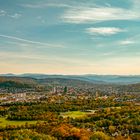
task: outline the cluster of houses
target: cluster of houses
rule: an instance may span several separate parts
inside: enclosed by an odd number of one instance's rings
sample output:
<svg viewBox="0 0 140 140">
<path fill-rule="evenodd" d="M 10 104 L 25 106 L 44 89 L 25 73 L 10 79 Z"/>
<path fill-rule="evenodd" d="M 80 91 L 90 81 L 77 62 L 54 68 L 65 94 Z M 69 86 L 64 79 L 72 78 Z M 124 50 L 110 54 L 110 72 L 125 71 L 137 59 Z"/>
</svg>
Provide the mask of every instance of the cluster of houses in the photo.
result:
<svg viewBox="0 0 140 140">
<path fill-rule="evenodd" d="M 22 102 L 20 103 L 25 102 L 32 102 L 39 101 L 42 97 L 43 99 L 45 95 L 38 94 L 34 93 L 28 93 L 24 92 L 26 93 L 20 93 L 12 94 L 14 93 L 1 94 L 0 97 L 0 103 L 1 105 L 6 104 L 14 103 L 18 102 Z"/>
</svg>

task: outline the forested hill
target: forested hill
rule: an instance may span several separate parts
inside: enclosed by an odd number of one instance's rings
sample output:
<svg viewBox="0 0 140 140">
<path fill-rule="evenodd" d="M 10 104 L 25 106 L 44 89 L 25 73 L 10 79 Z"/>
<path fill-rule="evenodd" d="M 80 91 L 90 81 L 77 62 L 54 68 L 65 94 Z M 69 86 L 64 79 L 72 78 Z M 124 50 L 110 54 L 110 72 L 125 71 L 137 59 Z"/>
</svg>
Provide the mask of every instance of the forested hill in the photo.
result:
<svg viewBox="0 0 140 140">
<path fill-rule="evenodd" d="M 79 80 L 74 79 L 60 78 L 53 78 L 39 79 L 24 77 L 20 78 L 22 77 L 5 77 L 1 76 L 0 79 L 0 87 L 25 87 L 40 86 L 40 85 L 45 86 L 55 85 L 56 86 L 66 86 L 81 87 L 93 87 L 95 84 L 91 82 Z"/>
<path fill-rule="evenodd" d="M 108 91 L 108 89 L 113 89 L 117 91 L 123 91 L 132 92 L 134 91 L 139 92 L 140 90 L 140 83 L 134 84 L 122 84 L 120 85 L 112 83 L 105 83 L 99 84 L 88 81 L 74 79 L 62 78 L 52 78 L 38 79 L 26 77 L 7 77 L 1 76 L 0 79 L 0 88 L 37 88 L 41 86 L 42 87 L 46 88 L 52 86 L 71 86 L 71 87 L 87 89 L 89 88 L 98 89 L 102 91 Z"/>
<path fill-rule="evenodd" d="M 38 79 L 58 78 L 65 79 L 69 79 L 78 80 L 91 82 L 95 84 L 95 83 L 100 84 L 108 83 L 109 84 L 113 83 L 116 84 L 131 84 L 140 83 L 140 75 L 98 75 L 94 74 L 78 75 L 56 75 L 40 74 L 29 74 L 31 73 L 27 74 L 29 73 L 25 74 L 27 73 L 18 75 L 10 74 L 1 74 L 1 76 L 16 77 L 14 76 L 19 77 L 28 77 Z"/>
<path fill-rule="evenodd" d="M 0 82 L 11 81 L 22 83 L 32 84 L 36 84 L 36 79 L 27 77 L 21 77 L 11 76 L 13 77 L 9 76 L 0 76 Z"/>
<path fill-rule="evenodd" d="M 0 79 L 0 88 L 13 88 L 11 87 L 20 88 L 30 88 L 36 86 L 38 84 L 36 80 L 31 78 L 27 78 L 15 77 L 5 77 L 1 76 Z"/>
<path fill-rule="evenodd" d="M 119 84 L 131 84 L 140 83 L 140 75 L 98 75 L 94 74 L 78 75 L 54 75 L 38 74 L 23 74 L 18 76 L 27 77 L 25 76 L 34 78 L 39 79 L 53 78 L 57 78 L 72 79 L 73 79 L 91 82 L 95 84 L 95 83 L 100 84 L 107 84 L 105 83 L 112 84 L 110 83 Z"/>
<path fill-rule="evenodd" d="M 60 78 L 47 78 L 45 79 L 37 79 L 38 83 L 44 85 L 54 85 L 58 86 L 56 85 L 61 86 L 65 86 L 80 87 L 92 87 L 96 85 L 98 85 L 91 82 L 80 80 L 74 79 Z"/>
</svg>

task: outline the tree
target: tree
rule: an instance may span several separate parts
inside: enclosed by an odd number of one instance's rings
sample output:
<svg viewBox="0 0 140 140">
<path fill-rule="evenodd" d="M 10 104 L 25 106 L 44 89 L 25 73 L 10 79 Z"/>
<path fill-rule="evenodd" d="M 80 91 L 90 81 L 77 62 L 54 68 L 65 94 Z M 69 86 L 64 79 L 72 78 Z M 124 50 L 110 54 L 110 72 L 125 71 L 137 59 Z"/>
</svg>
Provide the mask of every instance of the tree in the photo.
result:
<svg viewBox="0 0 140 140">
<path fill-rule="evenodd" d="M 68 93 L 67 92 L 67 87 L 65 85 L 64 90 L 64 94 Z"/>
<path fill-rule="evenodd" d="M 116 127 L 111 125 L 110 127 L 109 125 L 109 132 L 112 133 L 110 134 L 115 133 Z"/>
<path fill-rule="evenodd" d="M 94 133 L 90 138 L 90 140 L 110 140 L 110 137 L 104 133 L 100 131 L 98 131 Z"/>
</svg>

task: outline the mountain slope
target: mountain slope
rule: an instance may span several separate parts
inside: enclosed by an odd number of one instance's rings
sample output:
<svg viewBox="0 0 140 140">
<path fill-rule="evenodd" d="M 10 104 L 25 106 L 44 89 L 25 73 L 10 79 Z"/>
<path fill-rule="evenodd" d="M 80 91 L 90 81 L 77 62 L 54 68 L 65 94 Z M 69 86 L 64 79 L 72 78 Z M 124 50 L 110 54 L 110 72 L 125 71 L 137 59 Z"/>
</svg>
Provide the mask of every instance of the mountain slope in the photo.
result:
<svg viewBox="0 0 140 140">
<path fill-rule="evenodd" d="M 57 78 L 68 79 L 79 80 L 88 82 L 96 84 L 112 84 L 110 83 L 115 84 L 131 84 L 140 83 L 140 75 L 125 75 L 127 76 L 121 75 L 96 75 L 92 74 L 82 75 L 55 75 L 39 74 L 30 74 L 26 73 L 28 74 L 15 75 L 11 74 L 4 74 L 4 76 L 12 77 L 16 76 L 17 77 L 29 77 L 35 79 L 46 79 Z"/>
</svg>

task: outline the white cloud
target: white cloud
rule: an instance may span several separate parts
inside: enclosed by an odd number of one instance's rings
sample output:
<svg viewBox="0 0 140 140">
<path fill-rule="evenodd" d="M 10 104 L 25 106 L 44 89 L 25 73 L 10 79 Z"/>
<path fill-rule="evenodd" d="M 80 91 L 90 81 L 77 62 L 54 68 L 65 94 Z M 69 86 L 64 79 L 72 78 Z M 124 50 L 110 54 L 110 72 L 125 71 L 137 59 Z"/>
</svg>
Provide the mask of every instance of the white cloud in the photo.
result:
<svg viewBox="0 0 140 140">
<path fill-rule="evenodd" d="M 47 47 L 61 48 L 65 48 L 65 46 L 61 45 L 56 45 L 48 43 L 44 43 L 42 42 L 29 40 L 17 37 L 13 36 L 11 36 L 0 34 L 0 37 L 6 38 L 19 41 L 23 42 L 28 43 L 39 45 Z"/>
<path fill-rule="evenodd" d="M 133 0 L 132 5 L 133 6 L 129 9 L 117 7 L 113 7 L 110 3 L 106 3 L 104 6 L 96 5 L 96 3 L 90 2 L 78 2 L 74 1 L 66 2 L 58 2 L 60 3 L 52 2 L 47 2 L 49 3 L 44 2 L 30 3 L 19 5 L 26 8 L 43 8 L 50 7 L 61 8 L 65 8 L 64 12 L 60 18 L 64 21 L 62 22 L 73 23 L 77 23 L 77 24 L 81 23 L 98 22 L 112 20 L 131 20 L 138 19 L 140 18 L 139 6 L 139 0 Z"/>
<path fill-rule="evenodd" d="M 20 6 L 27 8 L 35 8 L 33 9 L 38 8 L 42 8 L 51 7 L 64 8 L 70 8 L 71 6 L 67 4 L 61 3 L 38 3 L 34 4 L 23 4 Z"/>
<path fill-rule="evenodd" d="M 113 52 L 104 52 L 106 53 L 102 53 L 101 55 L 108 56 L 110 56 L 114 54 Z"/>
<path fill-rule="evenodd" d="M 43 24 L 46 23 L 45 19 L 41 16 L 37 16 L 37 20 L 41 20 L 39 21 Z"/>
<path fill-rule="evenodd" d="M 104 36 L 108 35 L 112 35 L 116 34 L 120 32 L 124 32 L 125 30 L 119 28 L 111 27 L 99 27 L 97 28 L 88 28 L 87 27 L 86 32 L 92 35 L 104 35 Z"/>
<path fill-rule="evenodd" d="M 22 16 L 21 14 L 17 13 L 11 14 L 4 10 L 0 10 L 0 16 L 6 16 L 17 19 L 18 18 Z"/>
<path fill-rule="evenodd" d="M 112 20 L 130 20 L 139 19 L 140 17 L 140 16 L 139 12 L 138 12 L 133 9 L 126 9 L 115 7 L 107 7 L 109 6 L 103 7 L 85 7 L 81 6 L 83 7 L 78 6 L 80 7 L 75 7 L 67 9 L 61 18 L 62 18 L 63 21 L 69 23 L 77 23 L 77 24 L 81 23 L 94 22 L 98 22 Z"/>
<path fill-rule="evenodd" d="M 120 44 L 123 45 L 130 45 L 136 43 L 134 41 L 130 40 L 123 40 L 125 41 L 121 41 Z"/>
<path fill-rule="evenodd" d="M 56 64 L 69 65 L 69 64 L 75 66 L 77 66 L 86 65 L 86 66 L 90 64 L 91 63 L 86 60 L 83 59 L 85 58 L 81 59 L 76 59 L 76 57 L 71 58 L 71 57 L 58 56 L 54 55 L 50 55 L 49 53 L 47 54 L 37 54 L 37 52 L 33 52 L 33 53 L 26 51 L 20 53 L 20 54 L 16 52 L 5 52 L 1 51 L 0 54 L 1 58 L 0 56 L 0 60 L 6 60 L 16 62 L 21 60 L 26 61 L 27 64 L 29 62 L 25 60 L 32 60 L 32 62 L 35 61 L 35 62 L 38 61 L 41 63 L 43 63 L 43 64 L 47 62 L 48 63 L 52 64 L 52 63 Z"/>
<path fill-rule="evenodd" d="M 0 16 L 5 16 L 7 12 L 3 10 L 0 10 Z"/>
<path fill-rule="evenodd" d="M 12 15 L 9 15 L 9 17 L 17 19 L 21 17 L 21 14 L 16 13 Z"/>
</svg>

